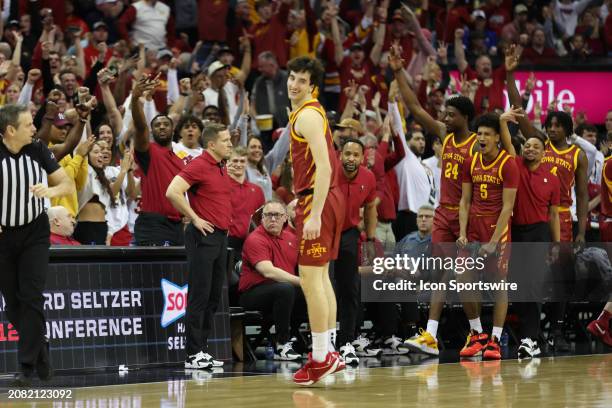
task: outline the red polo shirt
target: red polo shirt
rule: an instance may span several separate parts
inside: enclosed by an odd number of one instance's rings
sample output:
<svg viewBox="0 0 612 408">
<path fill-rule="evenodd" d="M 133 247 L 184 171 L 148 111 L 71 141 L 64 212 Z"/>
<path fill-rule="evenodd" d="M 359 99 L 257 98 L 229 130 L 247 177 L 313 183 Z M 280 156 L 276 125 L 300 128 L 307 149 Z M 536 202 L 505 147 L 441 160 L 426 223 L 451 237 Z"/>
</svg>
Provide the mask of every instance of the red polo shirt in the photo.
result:
<svg viewBox="0 0 612 408">
<path fill-rule="evenodd" d="M 140 203 L 140 208 L 141 212 L 146 212 L 157 213 L 165 216 L 172 220 L 177 221 L 181 220 L 181 214 L 172 205 L 166 197 L 166 190 L 173 179 L 185 166 L 183 161 L 175 155 L 172 149 L 166 148 L 154 142 L 150 142 L 148 151 L 144 152 L 135 151 L 135 157 L 142 172 L 141 183 L 141 191 L 142 195 Z"/>
<path fill-rule="evenodd" d="M 376 196 L 376 180 L 374 174 L 364 166 L 360 166 L 354 179 L 350 180 L 345 176 L 344 171 L 338 172 L 338 178 L 339 186 L 345 198 L 346 206 L 345 218 L 343 226 L 343 231 L 353 227 L 357 227 L 360 221 L 359 209 L 366 204 L 375 200 Z"/>
<path fill-rule="evenodd" d="M 232 219 L 232 223 L 229 229 L 229 235 L 244 240 L 248 234 L 250 219 L 254 212 L 265 203 L 265 198 L 263 192 L 259 186 L 245 180 L 242 184 L 230 177 L 231 193 Z"/>
<path fill-rule="evenodd" d="M 211 223 L 221 230 L 228 230 L 230 226 L 232 213 L 231 202 L 231 191 L 230 178 L 227 172 L 224 161 L 218 162 L 215 159 L 208 151 L 204 151 L 204 153 L 190 162 L 179 174 L 191 187 L 188 192 L 189 202 L 195 213 L 201 218 Z"/>
<path fill-rule="evenodd" d="M 242 293 L 255 286 L 265 283 L 272 283 L 276 281 L 266 278 L 255 269 L 255 265 L 262 261 L 271 261 L 274 266 L 294 275 L 297 262 L 298 250 L 296 236 L 289 228 L 285 228 L 278 237 L 271 235 L 261 225 L 251 233 L 246 240 L 243 248 L 242 257 L 242 271 L 239 282 L 239 292 Z"/>
<path fill-rule="evenodd" d="M 50 241 L 51 245 L 75 245 L 73 246 L 81 245 L 81 243 L 73 239 L 73 238 L 60 235 L 54 233 L 50 233 Z"/>
<path fill-rule="evenodd" d="M 515 161 L 520 173 L 520 182 L 518 187 L 512 219 L 513 225 L 528 225 L 537 223 L 548 222 L 549 218 L 548 210 L 550 205 L 560 206 L 560 186 L 558 178 L 550 172 L 549 166 L 542 164 L 533 172 L 528 169 L 524 162 L 522 157 L 516 157 Z"/>
</svg>

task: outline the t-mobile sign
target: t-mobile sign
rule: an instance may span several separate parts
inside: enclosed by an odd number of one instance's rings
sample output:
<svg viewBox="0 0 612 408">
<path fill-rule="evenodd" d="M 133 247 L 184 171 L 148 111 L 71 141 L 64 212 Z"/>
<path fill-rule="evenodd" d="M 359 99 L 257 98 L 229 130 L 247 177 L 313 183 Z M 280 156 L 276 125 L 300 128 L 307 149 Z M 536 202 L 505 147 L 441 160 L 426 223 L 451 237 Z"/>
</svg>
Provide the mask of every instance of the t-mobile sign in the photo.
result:
<svg viewBox="0 0 612 408">
<path fill-rule="evenodd" d="M 533 109 L 536 101 L 540 103 L 544 115 L 549 104 L 556 100 L 557 104 L 556 109 L 561 111 L 565 105 L 569 105 L 574 113 L 585 112 L 589 123 L 604 123 L 606 114 L 612 107 L 612 73 L 606 72 L 561 72 L 535 71 L 536 83 L 526 111 L 533 117 Z M 530 72 L 516 72 L 515 76 L 518 89 L 522 94 Z M 506 100 L 507 108 L 509 102 Z"/>
<path fill-rule="evenodd" d="M 567 72 L 535 71 L 536 83 L 526 111 L 533 120 L 534 105 L 536 101 L 540 103 L 543 115 L 542 120 L 550 103 L 556 100 L 557 104 L 556 109 L 561 111 L 566 104 L 572 108 L 574 115 L 578 112 L 586 112 L 588 123 L 603 124 L 607 113 L 612 107 L 612 73 L 606 72 Z M 529 71 L 515 72 L 516 83 L 520 93 L 524 92 L 525 85 L 530 73 Z M 458 71 L 452 71 L 451 75 L 458 85 L 460 83 Z M 506 90 L 503 91 L 506 96 L 506 110 L 509 106 Z"/>
</svg>

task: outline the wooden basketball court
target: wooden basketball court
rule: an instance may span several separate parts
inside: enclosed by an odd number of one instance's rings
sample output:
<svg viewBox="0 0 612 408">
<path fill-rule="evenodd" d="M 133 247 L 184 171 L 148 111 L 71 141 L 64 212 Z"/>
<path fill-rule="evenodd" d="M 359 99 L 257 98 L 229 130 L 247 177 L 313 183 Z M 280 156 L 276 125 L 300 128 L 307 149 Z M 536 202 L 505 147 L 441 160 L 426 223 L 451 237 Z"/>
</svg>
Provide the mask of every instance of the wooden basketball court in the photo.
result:
<svg viewBox="0 0 612 408">
<path fill-rule="evenodd" d="M 492 361 L 464 361 L 457 363 L 439 364 L 436 359 L 425 360 L 422 364 L 405 366 L 401 362 L 389 367 L 368 368 L 366 364 L 329 377 L 321 384 L 306 388 L 298 387 L 291 382 L 291 374 L 299 365 L 292 363 L 274 363 L 280 373 L 261 375 L 245 372 L 229 372 L 189 371 L 169 369 L 175 377 L 162 382 L 75 388 L 71 400 L 40 401 L 13 401 L 1 406 L 72 407 L 247 407 L 251 408 L 292 407 L 403 407 L 412 406 L 435 407 L 586 407 L 612 407 L 612 354 L 582 356 L 551 357 L 520 362 L 516 360 Z M 2 400 L 7 401 L 5 393 Z"/>
</svg>

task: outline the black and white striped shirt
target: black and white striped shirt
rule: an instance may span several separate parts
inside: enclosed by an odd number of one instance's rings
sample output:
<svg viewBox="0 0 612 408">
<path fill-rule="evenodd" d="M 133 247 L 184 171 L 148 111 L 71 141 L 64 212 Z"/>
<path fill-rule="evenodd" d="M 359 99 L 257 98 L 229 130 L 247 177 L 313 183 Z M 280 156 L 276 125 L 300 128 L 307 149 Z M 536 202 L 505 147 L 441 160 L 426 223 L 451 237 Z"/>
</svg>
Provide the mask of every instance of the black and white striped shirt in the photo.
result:
<svg viewBox="0 0 612 408">
<path fill-rule="evenodd" d="M 35 220 L 45 209 L 45 199 L 35 197 L 30 191 L 30 187 L 39 183 L 47 185 L 47 175 L 55 172 L 60 167 L 50 150 L 40 141 L 35 141 L 23 147 L 19 153 L 14 154 L 9 151 L 2 141 L 0 141 L 0 191 L 1 195 L 0 210 L 0 226 L 5 227 L 13 227 L 25 225 Z"/>
</svg>

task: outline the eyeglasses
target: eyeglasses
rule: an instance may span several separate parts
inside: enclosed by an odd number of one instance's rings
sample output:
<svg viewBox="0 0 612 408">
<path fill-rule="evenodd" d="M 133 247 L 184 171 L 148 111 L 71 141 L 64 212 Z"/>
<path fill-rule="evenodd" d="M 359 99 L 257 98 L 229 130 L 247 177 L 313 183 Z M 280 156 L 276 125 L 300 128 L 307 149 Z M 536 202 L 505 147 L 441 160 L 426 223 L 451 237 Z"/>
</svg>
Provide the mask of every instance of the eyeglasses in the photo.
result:
<svg viewBox="0 0 612 408">
<path fill-rule="evenodd" d="M 279 219 L 286 215 L 284 213 L 280 213 L 274 212 L 272 213 L 263 213 L 263 216 L 270 219 L 274 218 L 275 219 Z"/>
</svg>

